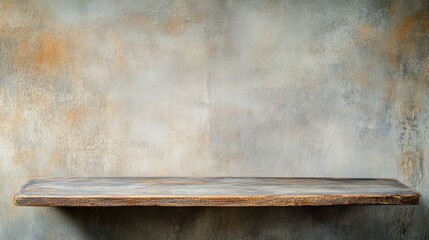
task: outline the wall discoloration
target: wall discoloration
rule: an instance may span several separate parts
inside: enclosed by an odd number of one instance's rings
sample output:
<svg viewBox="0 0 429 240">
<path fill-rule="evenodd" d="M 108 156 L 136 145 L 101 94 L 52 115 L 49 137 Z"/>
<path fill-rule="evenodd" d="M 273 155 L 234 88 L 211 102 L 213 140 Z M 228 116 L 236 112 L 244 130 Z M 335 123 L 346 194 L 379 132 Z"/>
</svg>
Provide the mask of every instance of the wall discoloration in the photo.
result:
<svg viewBox="0 0 429 240">
<path fill-rule="evenodd" d="M 412 183 L 413 185 L 420 184 L 421 184 L 422 181 L 424 176 L 424 154 L 422 149 L 419 149 L 414 152 L 408 151 L 410 152 L 404 152 L 403 154 L 404 158 L 400 160 L 400 166 L 402 174 L 405 176 L 405 182 Z"/>
<path fill-rule="evenodd" d="M 87 108 L 84 106 L 76 106 L 71 109 L 68 110 L 66 114 L 67 114 L 67 118 L 68 122 L 71 126 L 72 127 L 76 127 L 80 125 L 85 119 L 88 114 L 89 114 Z"/>
<path fill-rule="evenodd" d="M 395 238 L 428 239 L 428 193 L 429 51 L 429 1 L 384 1 L 208 1 L 4 1 L 0 2 L 0 174 L 0 238 L 11 239 L 32 236 L 36 239 L 137 237 L 168 238 L 320 238 L 342 239 L 351 236 L 362 239 L 375 238 Z M 27 178 L 56 176 L 173 176 L 394 177 L 422 191 L 422 204 L 415 207 L 364 207 L 283 209 L 108 209 L 72 210 L 17 208 L 12 206 L 12 195 Z"/>
<path fill-rule="evenodd" d="M 65 63 L 69 61 L 68 56 L 68 50 L 66 44 L 63 40 L 56 38 L 49 33 L 47 33 L 42 35 L 40 42 L 40 48 L 36 54 L 35 59 L 35 65 L 38 70 L 44 73 L 51 74 L 49 75 L 55 74 L 63 67 Z"/>
</svg>

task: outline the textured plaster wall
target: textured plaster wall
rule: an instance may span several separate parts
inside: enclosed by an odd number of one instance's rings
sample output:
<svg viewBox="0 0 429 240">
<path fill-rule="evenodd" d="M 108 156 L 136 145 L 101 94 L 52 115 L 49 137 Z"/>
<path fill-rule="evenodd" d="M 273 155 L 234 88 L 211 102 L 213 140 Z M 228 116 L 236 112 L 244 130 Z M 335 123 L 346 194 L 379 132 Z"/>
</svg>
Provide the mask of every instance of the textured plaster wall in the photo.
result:
<svg viewBox="0 0 429 240">
<path fill-rule="evenodd" d="M 310 0 L 260 1 L 217 1 L 213 0 L 177 1 L 94 1 L 76 0 L 16 1 L 0 0 L 0 239 L 122 239 L 126 238 L 245 239 L 294 239 L 298 238 L 339 239 L 429 239 L 429 1 L 314 1 Z M 418 206 L 375 206 L 277 208 L 74 208 L 69 209 L 14 207 L 12 201 L 14 192 L 28 179 L 55 176 L 205 176 L 394 177 L 421 191 L 422 203 Z"/>
</svg>

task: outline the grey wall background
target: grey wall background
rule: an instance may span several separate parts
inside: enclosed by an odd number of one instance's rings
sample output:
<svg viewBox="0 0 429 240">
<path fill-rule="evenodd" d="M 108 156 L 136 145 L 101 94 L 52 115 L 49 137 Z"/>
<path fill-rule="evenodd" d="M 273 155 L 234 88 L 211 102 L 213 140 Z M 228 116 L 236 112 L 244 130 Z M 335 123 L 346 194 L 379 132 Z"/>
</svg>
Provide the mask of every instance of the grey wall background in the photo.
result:
<svg viewBox="0 0 429 240">
<path fill-rule="evenodd" d="M 291 239 L 302 238 L 325 239 L 429 239 L 429 118 L 429 1 L 261 1 L 86 1 L 82 0 L 22 1 L 1 0 L 0 8 L 0 239 L 122 239 L 126 238 L 191 239 Z M 318 177 L 395 177 L 422 192 L 422 202 L 419 206 L 317 207 L 287 208 L 76 208 L 69 209 L 13 207 L 13 194 L 27 179 L 57 176 L 241 176 Z"/>
</svg>

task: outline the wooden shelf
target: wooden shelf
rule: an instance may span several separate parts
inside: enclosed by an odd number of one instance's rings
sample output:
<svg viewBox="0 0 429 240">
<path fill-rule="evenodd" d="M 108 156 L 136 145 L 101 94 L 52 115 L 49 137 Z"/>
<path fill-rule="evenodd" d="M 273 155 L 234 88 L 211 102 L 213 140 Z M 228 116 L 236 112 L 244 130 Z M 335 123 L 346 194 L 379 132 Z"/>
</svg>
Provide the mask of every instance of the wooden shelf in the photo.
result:
<svg viewBox="0 0 429 240">
<path fill-rule="evenodd" d="M 35 179 L 29 180 L 15 195 L 14 199 L 15 205 L 22 206 L 127 206 L 176 206 L 180 207 L 191 206 L 316 206 L 339 205 L 408 204 L 419 204 L 420 193 L 408 187 L 395 179 L 352 179 L 330 178 L 161 178 L 127 177 L 125 178 L 69 178 Z"/>
</svg>

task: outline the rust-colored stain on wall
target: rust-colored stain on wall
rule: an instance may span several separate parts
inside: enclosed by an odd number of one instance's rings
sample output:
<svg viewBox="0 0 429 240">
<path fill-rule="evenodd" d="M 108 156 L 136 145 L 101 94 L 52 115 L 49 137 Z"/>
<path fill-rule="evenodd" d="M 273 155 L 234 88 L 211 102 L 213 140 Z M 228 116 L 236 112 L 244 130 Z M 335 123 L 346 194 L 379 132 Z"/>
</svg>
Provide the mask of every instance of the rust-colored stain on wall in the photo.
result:
<svg viewBox="0 0 429 240">
<path fill-rule="evenodd" d="M 429 1 L 383 1 L 212 1 L 4 1 L 0 2 L 0 239 L 113 239 L 117 238 L 252 239 L 343 239 L 352 236 L 358 239 L 425 239 L 429 237 L 428 187 L 429 63 Z M 339 177 L 395 177 L 422 192 L 422 202 L 418 207 L 378 207 L 239 209 L 62 209 L 35 209 L 14 207 L 11 199 L 14 192 L 28 178 L 69 176 L 204 176 Z"/>
<path fill-rule="evenodd" d="M 35 64 L 37 69 L 42 72 L 49 74 L 56 74 L 61 67 L 63 67 L 67 62 L 68 55 L 67 50 L 68 50 L 66 44 L 63 40 L 56 38 L 49 33 L 46 33 L 42 35 L 40 42 L 40 48 L 36 54 L 35 59 Z"/>
</svg>

